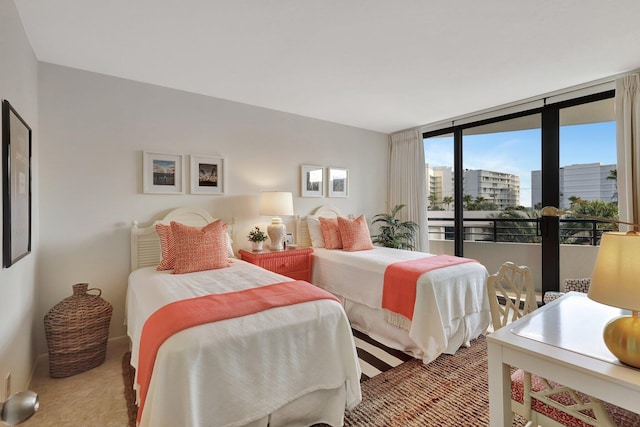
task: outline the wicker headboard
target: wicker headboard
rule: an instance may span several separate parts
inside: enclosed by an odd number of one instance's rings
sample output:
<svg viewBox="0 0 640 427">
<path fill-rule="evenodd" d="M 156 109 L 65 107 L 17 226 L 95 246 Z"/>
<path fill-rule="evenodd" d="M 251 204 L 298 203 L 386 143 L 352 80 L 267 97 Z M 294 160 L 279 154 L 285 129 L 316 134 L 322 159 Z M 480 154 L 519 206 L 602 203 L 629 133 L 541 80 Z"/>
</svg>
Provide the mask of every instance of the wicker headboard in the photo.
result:
<svg viewBox="0 0 640 427">
<path fill-rule="evenodd" d="M 138 228 L 137 221 L 134 221 L 131 232 L 131 267 L 132 271 L 147 266 L 155 266 L 161 261 L 161 252 L 160 241 L 154 225 L 159 223 L 164 224 L 168 224 L 172 221 L 178 222 L 187 225 L 201 227 L 207 225 L 215 220 L 208 212 L 200 208 L 178 208 L 171 211 L 162 219 L 154 222 L 151 226 L 143 228 Z"/>
<path fill-rule="evenodd" d="M 309 233 L 306 217 L 301 218 L 299 216 L 296 221 L 296 242 L 298 246 L 305 247 L 311 247 L 312 245 L 311 239 Z M 339 216 L 343 216 L 339 210 L 329 205 L 323 205 L 317 208 L 316 208 L 312 215 L 321 217 L 334 218 Z"/>
</svg>

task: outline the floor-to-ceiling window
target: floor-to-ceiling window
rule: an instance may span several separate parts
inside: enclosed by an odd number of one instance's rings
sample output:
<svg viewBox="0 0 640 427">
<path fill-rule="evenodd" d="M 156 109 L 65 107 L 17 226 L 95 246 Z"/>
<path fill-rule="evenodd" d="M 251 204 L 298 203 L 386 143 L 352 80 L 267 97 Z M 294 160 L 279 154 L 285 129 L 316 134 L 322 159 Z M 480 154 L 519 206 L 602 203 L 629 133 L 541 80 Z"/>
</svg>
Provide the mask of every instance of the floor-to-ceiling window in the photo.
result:
<svg viewBox="0 0 640 427">
<path fill-rule="evenodd" d="M 539 106 L 507 115 L 474 122 L 470 121 L 424 134 L 426 169 L 428 187 L 430 239 L 448 241 L 440 245 L 430 245 L 441 251 L 481 259 L 491 271 L 507 260 L 531 267 L 539 296 L 545 291 L 558 289 L 561 279 L 585 275 L 590 267 L 571 268 L 577 263 L 575 247 L 561 251 L 561 246 L 589 240 L 584 229 L 579 229 L 572 240 L 566 238 L 570 218 L 539 218 L 539 211 L 546 204 L 568 209 L 592 211 L 597 215 L 617 215 L 617 203 L 613 214 L 615 198 L 615 124 L 612 120 L 613 90 L 583 97 L 555 102 L 541 101 Z M 604 225 L 598 224 L 596 229 L 603 230 Z M 595 236 L 590 242 L 597 245 Z M 582 228 L 593 225 L 579 224 Z"/>
<path fill-rule="evenodd" d="M 616 139 L 616 129 L 614 113 L 614 98 L 607 98 L 576 105 L 570 105 L 559 109 L 560 130 L 559 139 L 559 208 L 586 215 L 608 218 L 618 218 Z M 603 231 L 612 230 L 612 224 L 578 217 L 568 214 L 561 219 L 559 224 L 560 260 L 560 283 L 567 278 L 577 278 L 588 277 L 580 267 L 585 264 L 592 268 L 597 253 L 593 246 L 598 246 Z"/>
<path fill-rule="evenodd" d="M 510 261 L 530 268 L 536 288 L 541 289 L 542 274 L 541 261 L 541 238 L 537 225 L 538 213 L 531 205 L 531 170 L 541 169 L 541 113 L 535 113 L 475 126 L 465 127 L 462 131 L 463 190 L 463 215 L 465 219 L 465 236 L 463 242 L 463 252 L 467 257 L 476 258 L 484 256 L 489 246 L 492 256 L 484 263 L 490 271 L 495 272 L 503 262 Z"/>
</svg>

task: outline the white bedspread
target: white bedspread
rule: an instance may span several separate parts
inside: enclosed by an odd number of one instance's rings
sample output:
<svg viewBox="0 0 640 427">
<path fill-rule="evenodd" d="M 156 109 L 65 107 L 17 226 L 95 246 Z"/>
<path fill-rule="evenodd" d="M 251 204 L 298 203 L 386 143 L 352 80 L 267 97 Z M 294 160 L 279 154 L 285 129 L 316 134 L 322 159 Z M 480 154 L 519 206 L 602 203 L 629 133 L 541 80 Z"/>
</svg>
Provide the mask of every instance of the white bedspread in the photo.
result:
<svg viewBox="0 0 640 427">
<path fill-rule="evenodd" d="M 345 408 L 350 409 L 361 400 L 359 381 L 360 371 L 349 324 L 342 306 L 335 301 L 321 300 L 268 310 L 252 315 L 194 327 L 173 335 L 159 349 L 141 422 L 141 426 L 240 426 L 265 417 L 298 398 L 314 391 L 344 387 L 346 391 Z M 132 366 L 137 367 L 140 333 L 147 318 L 161 306 L 176 300 L 237 290 L 284 281 L 290 279 L 239 260 L 234 260 L 230 268 L 180 275 L 156 271 L 152 266 L 131 272 L 127 296 L 127 329 L 132 342 Z"/>
<path fill-rule="evenodd" d="M 419 350 L 415 356 L 423 359 L 426 364 L 444 352 L 453 352 L 458 348 L 485 331 L 490 322 L 490 311 L 486 289 L 487 269 L 479 263 L 466 263 L 430 271 L 422 275 L 418 280 L 416 301 L 413 318 L 409 332 L 409 336 Z M 383 282 L 385 268 L 391 263 L 427 257 L 431 254 L 380 247 L 369 250 L 352 252 L 314 248 L 313 259 L 313 283 L 347 300 L 377 310 L 381 310 Z"/>
</svg>

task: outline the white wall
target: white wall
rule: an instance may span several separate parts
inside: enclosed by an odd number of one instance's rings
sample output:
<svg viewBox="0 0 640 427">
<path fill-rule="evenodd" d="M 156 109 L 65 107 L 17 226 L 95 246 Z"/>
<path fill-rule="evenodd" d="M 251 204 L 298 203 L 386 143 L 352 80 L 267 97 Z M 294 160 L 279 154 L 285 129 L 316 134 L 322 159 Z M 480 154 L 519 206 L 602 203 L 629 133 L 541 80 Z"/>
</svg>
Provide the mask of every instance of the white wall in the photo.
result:
<svg viewBox="0 0 640 427">
<path fill-rule="evenodd" d="M 373 215 L 386 209 L 388 135 L 217 99 L 48 64 L 41 63 L 39 69 L 41 153 L 41 248 L 38 275 L 40 298 L 36 319 L 40 319 L 56 303 L 71 294 L 71 285 L 84 281 L 103 290 L 103 297 L 115 306 L 110 334 L 114 338 L 124 334 L 123 317 L 129 262 L 129 230 L 132 219 L 144 225 L 178 206 L 200 206 L 228 222 L 235 217 L 234 250 L 250 247 L 245 237 L 254 225 L 267 225 L 271 219 L 258 216 L 259 193 L 263 190 L 286 190 L 294 192 L 295 214 L 305 215 L 320 204 L 331 203 L 346 213 Z M 155 195 L 142 193 L 142 150 L 185 154 L 222 155 L 225 160 L 226 195 Z M 346 198 L 300 198 L 300 168 L 301 164 L 345 167 L 350 169 L 350 196 Z M 38 351 L 45 352 L 44 331 L 40 328 L 38 336 Z M 294 230 L 293 218 L 285 219 L 289 229 Z"/>
<path fill-rule="evenodd" d="M 5 378 L 9 372 L 12 378 L 12 391 L 18 391 L 27 387 L 35 358 L 33 346 L 33 320 L 36 289 L 35 278 L 38 250 L 38 143 L 37 69 L 37 62 L 21 23 L 18 13 L 12 0 L 0 0 L 0 99 L 7 99 L 32 129 L 33 201 L 32 232 L 32 253 L 9 268 L 0 270 L 0 401 L 5 400 Z M 3 232 L 0 226 L 0 241 Z M 0 208 L 3 203 L 0 197 Z"/>
</svg>

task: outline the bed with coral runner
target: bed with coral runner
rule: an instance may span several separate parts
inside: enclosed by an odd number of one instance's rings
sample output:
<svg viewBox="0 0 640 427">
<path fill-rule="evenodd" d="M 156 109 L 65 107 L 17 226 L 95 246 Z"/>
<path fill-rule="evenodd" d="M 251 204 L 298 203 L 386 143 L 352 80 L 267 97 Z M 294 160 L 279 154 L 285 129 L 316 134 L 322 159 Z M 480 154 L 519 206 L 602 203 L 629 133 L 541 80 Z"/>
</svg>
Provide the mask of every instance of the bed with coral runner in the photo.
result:
<svg viewBox="0 0 640 427">
<path fill-rule="evenodd" d="M 319 245 L 313 237 L 312 220 L 308 215 L 305 220 L 299 220 L 297 226 L 299 242 L 313 246 L 312 263 L 312 283 L 332 293 L 341 299 L 353 327 L 366 333 L 376 340 L 390 347 L 408 352 L 427 363 L 433 361 L 442 353 L 453 354 L 462 346 L 468 346 L 471 341 L 486 331 L 491 319 L 486 287 L 487 271 L 483 265 L 470 259 L 382 247 L 351 251 L 342 249 L 327 249 L 325 242 Z M 389 270 L 399 266 L 408 266 L 410 271 L 400 267 L 396 276 L 409 277 L 408 284 L 412 301 L 407 302 L 401 292 L 394 288 L 389 291 L 385 285 L 385 277 Z M 333 208 L 322 206 L 313 215 L 320 217 L 336 217 L 341 214 Z M 400 296 L 398 309 L 387 304 L 387 300 Z"/>
<path fill-rule="evenodd" d="M 163 323 L 180 323 L 180 310 L 193 310 L 192 301 L 208 310 L 216 310 L 215 304 L 239 306 L 246 304 L 252 306 L 257 298 L 261 307 L 253 307 L 238 314 L 234 309 L 220 319 L 216 312 L 213 323 L 198 321 L 163 337 L 153 360 L 152 372 L 145 388 L 144 405 L 140 412 L 139 426 L 266 426 L 308 425 L 320 422 L 341 426 L 345 410 L 354 407 L 361 399 L 359 381 L 361 373 L 348 319 L 340 303 L 327 294 L 319 295 L 314 288 L 310 298 L 289 298 L 273 303 L 284 292 L 290 294 L 299 288 L 301 294 L 314 287 L 306 282 L 296 281 L 237 259 L 230 259 L 226 267 L 174 275 L 171 270 L 157 271 L 155 266 L 138 267 L 129 276 L 126 310 L 127 330 L 131 340 L 131 363 L 138 375 L 147 358 L 141 343 L 146 322 L 172 304 L 186 304 L 173 312 L 173 319 L 167 316 Z M 139 404 L 140 396 L 142 378 L 135 378 Z M 236 296 L 244 293 L 249 294 L 249 303 L 238 300 Z M 263 289 L 279 288 L 275 294 L 263 294 Z M 231 299 L 210 302 L 226 295 L 233 295 Z"/>
</svg>

